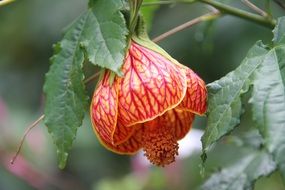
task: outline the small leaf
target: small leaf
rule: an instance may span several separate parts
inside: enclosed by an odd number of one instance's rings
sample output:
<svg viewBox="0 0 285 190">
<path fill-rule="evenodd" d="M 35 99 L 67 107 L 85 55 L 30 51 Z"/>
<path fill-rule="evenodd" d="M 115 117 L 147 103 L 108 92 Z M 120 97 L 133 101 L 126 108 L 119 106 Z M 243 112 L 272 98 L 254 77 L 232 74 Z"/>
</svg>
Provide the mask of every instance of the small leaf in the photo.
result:
<svg viewBox="0 0 285 190">
<path fill-rule="evenodd" d="M 273 41 L 275 45 L 281 44 L 283 43 L 284 45 L 285 41 L 285 32 L 284 34 L 285 28 L 285 17 L 281 17 L 279 18 L 278 18 L 276 26 L 273 31 L 274 36 Z"/>
<path fill-rule="evenodd" d="M 208 147 L 212 144 L 231 131 L 240 121 L 240 117 L 242 113 L 241 95 L 247 91 L 250 84 L 250 77 L 252 74 L 263 60 L 263 56 L 268 52 L 263 48 L 261 43 L 258 43 L 251 48 L 246 57 L 238 68 L 219 80 L 212 83 L 208 85 L 208 118 L 207 127 L 204 134 L 202 138 L 203 150 L 205 154 Z"/>
<path fill-rule="evenodd" d="M 263 62 L 255 72 L 254 77 L 254 86 L 252 94 L 252 101 L 253 117 L 256 122 L 261 133 L 265 139 L 265 144 L 269 151 L 269 152 L 273 153 L 275 160 L 284 176 L 285 177 L 285 133 L 285 45 L 271 49 L 266 55 Z"/>
<path fill-rule="evenodd" d="M 272 158 L 272 156 L 264 151 L 253 152 L 240 159 L 233 165 L 224 169 L 219 172 L 212 175 L 204 184 L 201 188 L 203 190 L 249 190 L 253 189 L 253 185 L 256 180 L 261 177 L 266 176 L 270 174 L 275 170 L 276 166 Z"/>
</svg>

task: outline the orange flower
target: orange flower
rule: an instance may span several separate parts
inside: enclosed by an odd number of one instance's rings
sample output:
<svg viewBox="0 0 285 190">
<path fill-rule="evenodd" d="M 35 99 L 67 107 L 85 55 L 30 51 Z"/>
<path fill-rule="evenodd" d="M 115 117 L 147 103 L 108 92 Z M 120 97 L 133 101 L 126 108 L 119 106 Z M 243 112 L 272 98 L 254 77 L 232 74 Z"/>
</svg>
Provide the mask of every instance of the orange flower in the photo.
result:
<svg viewBox="0 0 285 190">
<path fill-rule="evenodd" d="M 111 71 L 106 70 L 94 93 L 91 105 L 90 111 L 93 128 L 99 140 L 107 149 L 120 154 L 134 154 L 141 148 L 145 151 L 145 155 L 154 165 L 163 166 L 172 163 L 178 153 L 178 145 L 177 141 L 184 137 L 190 129 L 194 118 L 195 114 L 203 115 L 206 110 L 207 91 L 204 82 L 190 69 L 180 64 L 171 58 L 167 58 L 161 54 L 140 45 L 132 40 L 122 70 L 124 77 L 115 76 L 114 81 L 111 85 L 110 81 Z"/>
</svg>

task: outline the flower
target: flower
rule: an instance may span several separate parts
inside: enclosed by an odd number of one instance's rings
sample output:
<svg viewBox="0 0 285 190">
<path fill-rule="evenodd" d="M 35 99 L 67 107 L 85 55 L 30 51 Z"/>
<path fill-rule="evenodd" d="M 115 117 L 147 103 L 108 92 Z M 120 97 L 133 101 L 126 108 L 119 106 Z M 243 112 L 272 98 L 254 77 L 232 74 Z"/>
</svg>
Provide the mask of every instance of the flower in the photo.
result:
<svg viewBox="0 0 285 190">
<path fill-rule="evenodd" d="M 178 153 L 178 145 L 177 141 L 183 138 L 189 130 L 196 114 L 203 115 L 206 110 L 206 105 L 207 93 L 205 83 L 190 69 L 180 64 L 175 60 L 160 50 L 156 51 L 152 49 L 145 47 L 132 40 L 122 68 L 123 77 L 115 76 L 114 80 L 111 84 L 112 72 L 108 70 L 105 71 L 95 90 L 90 108 L 90 112 L 93 128 L 99 140 L 107 149 L 120 154 L 133 154 L 142 148 L 150 162 L 159 166 L 164 166 L 175 161 L 175 157 Z"/>
</svg>

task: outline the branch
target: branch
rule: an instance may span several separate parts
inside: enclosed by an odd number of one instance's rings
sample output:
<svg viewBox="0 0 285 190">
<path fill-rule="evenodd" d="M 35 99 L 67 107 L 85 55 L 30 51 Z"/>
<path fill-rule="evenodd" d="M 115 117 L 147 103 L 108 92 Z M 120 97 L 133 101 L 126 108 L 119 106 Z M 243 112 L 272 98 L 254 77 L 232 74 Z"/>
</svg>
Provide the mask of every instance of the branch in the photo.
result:
<svg viewBox="0 0 285 190">
<path fill-rule="evenodd" d="M 254 22 L 263 26 L 267 27 L 271 29 L 275 27 L 276 23 L 276 20 L 272 19 L 274 18 L 266 17 L 262 16 L 245 11 L 241 9 L 230 6 L 219 2 L 214 0 L 171 0 L 167 1 L 162 1 L 146 3 L 143 4 L 144 6 L 157 5 L 171 4 L 180 3 L 188 3 L 199 2 L 204 3 L 210 5 L 219 10 L 222 14 L 226 14 L 234 16 L 245 19 L 246 20 Z M 276 2 L 281 3 L 279 0 L 275 0 Z"/>
<path fill-rule="evenodd" d="M 188 28 L 194 25 L 204 21 L 207 21 L 215 19 L 221 16 L 221 13 L 218 11 L 214 11 L 216 12 L 209 13 L 196 18 L 187 22 L 172 29 L 156 37 L 151 41 L 156 42 L 158 42 L 178 32 Z"/>
<path fill-rule="evenodd" d="M 35 121 L 29 126 L 28 127 L 24 133 L 24 135 L 23 135 L 19 145 L 18 144 L 18 148 L 15 154 L 11 160 L 10 163 L 13 164 L 14 164 L 14 163 L 18 156 L 22 148 L 24 142 L 26 138 L 26 137 L 33 128 L 35 127 L 44 119 L 45 115 L 44 114 L 42 115 Z M 92 81 L 100 75 L 100 72 L 98 72 L 96 73 L 85 80 L 84 83 L 86 84 Z"/>
<path fill-rule="evenodd" d="M 268 17 L 268 14 L 264 11 L 258 7 L 254 4 L 252 3 L 248 0 L 242 0 L 243 3 L 251 9 L 257 13 L 264 17 Z"/>
<path fill-rule="evenodd" d="M 197 0 L 199 1 L 206 4 L 210 5 L 214 7 L 223 13 L 239 17 L 256 23 L 269 28 L 271 29 L 275 27 L 276 23 L 276 22 L 274 19 L 262 16 L 245 11 L 219 2 L 212 0 Z"/>
<path fill-rule="evenodd" d="M 149 2 L 145 2 L 141 5 L 144 6 L 149 6 L 162 5 L 166 5 L 180 3 L 185 3 L 190 4 L 188 3 L 193 3 L 196 1 L 194 0 L 165 0 L 163 1 Z"/>
<path fill-rule="evenodd" d="M 1 1 L 0 2 L 0 7 L 8 4 L 16 0 L 3 0 Z"/>
<path fill-rule="evenodd" d="M 27 128 L 21 140 L 16 153 L 13 157 L 11 161 L 10 162 L 11 164 L 15 164 L 14 163 L 20 152 L 23 145 L 25 139 L 29 132 L 35 127 L 44 119 L 44 115 L 41 115 L 36 121 Z"/>
</svg>

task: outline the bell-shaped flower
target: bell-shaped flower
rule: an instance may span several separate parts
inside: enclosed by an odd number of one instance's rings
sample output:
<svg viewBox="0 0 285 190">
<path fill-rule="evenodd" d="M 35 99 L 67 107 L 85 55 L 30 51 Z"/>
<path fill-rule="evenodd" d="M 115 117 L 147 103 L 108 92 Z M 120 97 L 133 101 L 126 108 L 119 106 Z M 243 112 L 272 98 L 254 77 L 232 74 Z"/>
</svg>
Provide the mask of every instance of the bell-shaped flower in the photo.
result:
<svg viewBox="0 0 285 190">
<path fill-rule="evenodd" d="M 97 86 L 93 96 L 90 111 L 93 128 L 99 140 L 107 149 L 120 154 L 135 154 L 138 150 L 143 149 L 147 158 L 154 164 L 159 166 L 163 166 L 175 161 L 175 157 L 178 153 L 178 140 L 182 139 L 189 131 L 194 120 L 195 114 L 203 115 L 206 110 L 207 93 L 204 81 L 190 69 L 180 64 L 164 52 L 154 50 L 141 45 L 132 40 L 122 68 L 123 77 L 116 76 L 111 80 L 113 74 L 110 70 L 105 70 L 103 75 Z"/>
</svg>

